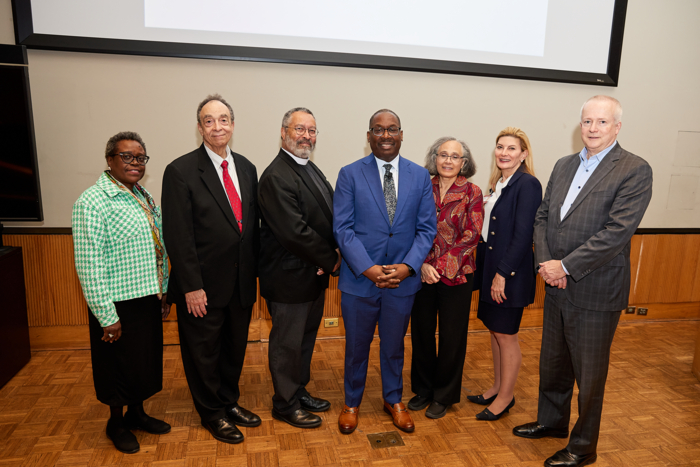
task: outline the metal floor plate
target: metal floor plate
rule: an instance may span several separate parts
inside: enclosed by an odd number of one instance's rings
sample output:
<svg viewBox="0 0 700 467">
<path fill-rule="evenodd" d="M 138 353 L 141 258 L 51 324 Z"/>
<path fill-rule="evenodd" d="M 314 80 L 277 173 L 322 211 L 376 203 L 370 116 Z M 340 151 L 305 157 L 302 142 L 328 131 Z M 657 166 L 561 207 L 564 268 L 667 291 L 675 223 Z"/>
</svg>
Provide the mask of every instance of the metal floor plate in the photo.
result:
<svg viewBox="0 0 700 467">
<path fill-rule="evenodd" d="M 398 432 L 394 431 L 390 432 L 387 432 L 368 434 L 367 437 L 370 443 L 372 449 L 380 449 L 384 448 L 402 446 L 406 446 L 402 438 Z"/>
</svg>

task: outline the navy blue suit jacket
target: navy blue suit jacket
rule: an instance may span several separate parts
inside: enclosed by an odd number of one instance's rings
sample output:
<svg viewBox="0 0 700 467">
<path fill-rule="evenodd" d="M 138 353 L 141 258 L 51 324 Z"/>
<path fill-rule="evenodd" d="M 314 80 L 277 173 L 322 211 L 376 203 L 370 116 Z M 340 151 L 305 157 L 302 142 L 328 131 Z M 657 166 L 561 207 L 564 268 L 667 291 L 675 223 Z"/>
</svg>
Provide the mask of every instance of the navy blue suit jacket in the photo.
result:
<svg viewBox="0 0 700 467">
<path fill-rule="evenodd" d="M 534 302 L 536 277 L 533 267 L 534 256 L 533 249 L 533 228 L 536 212 L 542 200 L 542 188 L 538 179 L 524 172 L 516 171 L 503 189 L 490 214 L 489 224 L 488 247 L 482 242 L 478 244 L 475 288 L 480 289 L 480 300 L 499 306 L 492 300 L 490 290 L 496 272 L 506 278 L 505 295 L 507 299 L 500 307 L 525 307 Z"/>
<path fill-rule="evenodd" d="M 428 171 L 403 157 L 399 159 L 398 196 L 394 222 L 390 224 L 375 155 L 371 154 L 341 169 L 336 184 L 334 204 L 333 233 L 343 256 L 338 287 L 343 292 L 362 297 L 371 297 L 378 290 L 372 281 L 362 274 L 373 265 L 409 264 L 417 273 L 414 277 L 405 278 L 397 289 L 387 289 L 396 296 L 408 296 L 416 293 L 421 287 L 420 268 L 431 248 L 436 234 L 436 212 L 432 192 L 432 185 Z"/>
</svg>

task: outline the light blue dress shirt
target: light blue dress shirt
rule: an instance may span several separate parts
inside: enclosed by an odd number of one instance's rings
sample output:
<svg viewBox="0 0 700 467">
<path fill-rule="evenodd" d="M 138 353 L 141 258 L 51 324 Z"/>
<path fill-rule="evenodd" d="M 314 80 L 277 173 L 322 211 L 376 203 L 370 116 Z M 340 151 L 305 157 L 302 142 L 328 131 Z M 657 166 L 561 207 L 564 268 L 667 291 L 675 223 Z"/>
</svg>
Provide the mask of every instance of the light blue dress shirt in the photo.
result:
<svg viewBox="0 0 700 467">
<path fill-rule="evenodd" d="M 589 158 L 587 156 L 587 150 L 585 146 L 579 154 L 580 164 L 574 177 L 566 197 L 560 211 L 560 219 L 563 219 L 578 195 L 602 160 L 616 144 L 616 140 L 614 143 L 599 153 Z M 562 267 L 567 275 L 570 274 L 562 262 Z"/>
</svg>

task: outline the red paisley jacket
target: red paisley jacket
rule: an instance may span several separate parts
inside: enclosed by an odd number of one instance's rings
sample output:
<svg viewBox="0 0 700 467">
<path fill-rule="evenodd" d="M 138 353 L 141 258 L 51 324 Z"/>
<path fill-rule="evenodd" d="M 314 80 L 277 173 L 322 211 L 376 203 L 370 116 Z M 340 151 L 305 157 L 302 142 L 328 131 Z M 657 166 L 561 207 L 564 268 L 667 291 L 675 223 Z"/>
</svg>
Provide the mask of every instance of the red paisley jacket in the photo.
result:
<svg viewBox="0 0 700 467">
<path fill-rule="evenodd" d="M 475 259 L 473 253 L 478 243 L 483 223 L 483 196 L 479 187 L 469 182 L 465 177 L 460 175 L 449 189 L 441 203 L 440 198 L 439 178 L 437 175 L 432 178 L 434 200 L 436 205 L 437 225 L 437 234 L 430 252 L 424 262 L 434 267 L 441 276 L 441 281 L 448 285 L 459 285 L 467 282 L 466 275 L 473 273 L 475 269 Z"/>
</svg>

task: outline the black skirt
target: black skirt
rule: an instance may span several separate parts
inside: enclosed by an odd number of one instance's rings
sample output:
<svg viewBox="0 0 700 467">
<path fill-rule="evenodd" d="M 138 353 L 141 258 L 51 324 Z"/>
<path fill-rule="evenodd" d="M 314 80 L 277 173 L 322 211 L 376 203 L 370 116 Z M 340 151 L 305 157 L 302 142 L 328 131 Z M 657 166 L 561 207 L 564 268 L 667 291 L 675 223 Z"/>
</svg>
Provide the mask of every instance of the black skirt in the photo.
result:
<svg viewBox="0 0 700 467">
<path fill-rule="evenodd" d="M 112 344 L 101 340 L 105 332 L 91 311 L 89 323 L 93 377 L 97 400 L 111 406 L 123 406 L 142 402 L 162 390 L 163 360 L 163 332 L 160 300 L 154 295 L 114 303 L 122 326 L 122 336 Z"/>
<path fill-rule="evenodd" d="M 513 308 L 496 305 L 480 300 L 478 306 L 478 311 L 477 316 L 490 331 L 505 334 L 512 335 L 518 333 L 524 309 L 523 307 L 513 307 Z"/>
</svg>

